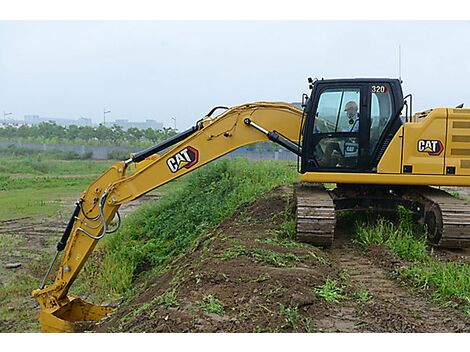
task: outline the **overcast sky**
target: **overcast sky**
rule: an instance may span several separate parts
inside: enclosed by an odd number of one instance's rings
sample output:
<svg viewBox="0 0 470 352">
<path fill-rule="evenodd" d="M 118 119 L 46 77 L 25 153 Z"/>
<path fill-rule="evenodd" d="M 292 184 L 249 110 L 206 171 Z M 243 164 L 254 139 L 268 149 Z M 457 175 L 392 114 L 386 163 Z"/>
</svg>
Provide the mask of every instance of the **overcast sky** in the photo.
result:
<svg viewBox="0 0 470 352">
<path fill-rule="evenodd" d="M 12 111 L 11 117 L 22 121 L 24 114 L 37 114 L 44 117 L 69 118 L 90 117 L 96 122 L 102 121 L 104 108 L 111 110 L 106 120 L 126 118 L 132 120 L 154 119 L 173 127 L 172 117 L 177 117 L 177 129 L 186 129 L 216 105 L 234 105 L 255 101 L 299 101 L 302 93 L 307 91 L 306 77 L 330 78 L 347 77 L 398 77 L 398 46 L 402 47 L 402 74 L 404 93 L 413 93 L 415 110 L 434 107 L 453 106 L 463 102 L 470 107 L 470 22 L 266 22 L 87 22 L 0 22 L 0 113 Z"/>
</svg>

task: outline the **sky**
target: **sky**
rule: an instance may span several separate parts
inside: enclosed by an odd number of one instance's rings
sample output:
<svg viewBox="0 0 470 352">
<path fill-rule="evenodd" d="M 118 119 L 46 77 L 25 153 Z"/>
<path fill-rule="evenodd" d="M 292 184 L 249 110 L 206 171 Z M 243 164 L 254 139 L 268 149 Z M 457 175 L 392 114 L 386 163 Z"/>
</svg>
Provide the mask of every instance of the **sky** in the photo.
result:
<svg viewBox="0 0 470 352">
<path fill-rule="evenodd" d="M 105 120 L 128 119 L 134 122 L 152 118 L 172 128 L 176 117 L 176 127 L 181 130 L 189 127 L 216 105 L 230 106 L 256 101 L 300 101 L 302 93 L 308 93 L 307 78 L 399 77 L 399 45 L 401 49 L 401 75 L 405 94 L 413 93 L 414 111 L 435 107 L 452 107 L 464 102 L 470 107 L 470 46 L 470 22 L 431 21 L 351 21 L 46 21 L 0 21 L 0 114 L 11 112 L 10 118 L 21 120 L 27 114 L 58 118 L 92 118 L 94 122 L 102 122 L 104 109 L 110 110 Z"/>
</svg>

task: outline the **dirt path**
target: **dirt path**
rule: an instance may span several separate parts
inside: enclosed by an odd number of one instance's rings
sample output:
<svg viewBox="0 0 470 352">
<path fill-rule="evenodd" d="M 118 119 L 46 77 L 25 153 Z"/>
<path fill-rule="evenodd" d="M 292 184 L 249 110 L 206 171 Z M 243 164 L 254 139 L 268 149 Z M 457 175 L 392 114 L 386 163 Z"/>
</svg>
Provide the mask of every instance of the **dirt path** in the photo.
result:
<svg viewBox="0 0 470 352">
<path fill-rule="evenodd" d="M 292 195 L 289 189 L 278 189 L 251 205 L 241 208 L 231 217 L 215 228 L 196 246 L 186 255 L 174 261 L 159 275 L 131 302 L 123 305 L 105 322 L 98 327 L 97 331 L 197 332 L 439 332 L 470 332 L 470 319 L 454 309 L 444 307 L 433 302 L 424 295 L 399 284 L 392 274 L 400 264 L 383 247 L 376 247 L 367 255 L 352 243 L 345 229 L 341 230 L 341 224 L 333 247 L 323 251 L 315 247 L 279 239 L 280 228 L 285 219 L 288 200 Z M 326 302 L 316 291 L 328 280 L 334 280 L 342 290 L 343 298 L 336 303 Z M 366 292 L 368 297 L 360 296 L 359 292 Z"/>
</svg>

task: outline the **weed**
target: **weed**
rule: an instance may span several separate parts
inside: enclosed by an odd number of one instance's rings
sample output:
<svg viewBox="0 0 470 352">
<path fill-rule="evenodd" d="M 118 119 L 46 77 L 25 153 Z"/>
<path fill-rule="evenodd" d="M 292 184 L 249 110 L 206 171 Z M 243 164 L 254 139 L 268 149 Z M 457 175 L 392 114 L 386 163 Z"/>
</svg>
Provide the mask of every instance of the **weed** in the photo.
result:
<svg viewBox="0 0 470 352">
<path fill-rule="evenodd" d="M 470 265 L 458 262 L 451 262 L 443 263 L 436 261 L 425 263 L 421 265 L 403 269 L 401 272 L 401 276 L 411 281 L 416 286 L 425 289 L 433 288 L 432 296 L 436 299 L 442 301 L 450 300 L 454 297 L 459 299 L 467 305 L 470 298 Z"/>
<path fill-rule="evenodd" d="M 263 282 L 271 279 L 271 277 L 268 273 L 264 273 L 259 275 L 253 280 L 256 282 Z"/>
<path fill-rule="evenodd" d="M 285 239 L 277 237 L 273 237 L 275 238 L 267 238 L 262 240 L 260 239 L 256 239 L 255 242 L 262 243 L 279 246 L 279 247 L 288 248 L 296 248 L 305 246 L 304 244 L 289 239 Z"/>
<path fill-rule="evenodd" d="M 295 219 L 286 219 L 281 223 L 280 228 L 280 229 L 271 231 L 273 232 L 270 233 L 280 239 L 288 239 L 292 241 L 295 240 L 296 236 L 296 223 Z"/>
<path fill-rule="evenodd" d="M 370 300 L 371 299 L 371 295 L 369 293 L 366 288 L 362 287 L 356 293 L 355 295 L 359 301 L 366 302 Z"/>
<path fill-rule="evenodd" d="M 339 274 L 339 278 L 341 281 L 345 281 L 349 279 L 350 275 L 348 271 L 346 269 L 342 269 Z"/>
<path fill-rule="evenodd" d="M 300 320 L 301 323 L 306 333 L 311 333 L 315 332 L 312 321 L 309 317 L 301 317 Z"/>
<path fill-rule="evenodd" d="M 264 249 L 258 248 L 248 249 L 242 246 L 239 246 L 226 249 L 222 255 L 223 259 L 232 259 L 243 255 L 252 258 L 257 262 L 264 262 L 271 265 L 278 267 L 284 267 L 288 266 L 291 261 L 299 262 L 302 258 L 292 253 L 280 253 Z"/>
<path fill-rule="evenodd" d="M 289 306 L 287 307 L 282 304 L 280 304 L 280 312 L 281 314 L 284 318 L 287 323 L 291 326 L 294 331 L 298 331 L 298 318 L 299 320 L 298 311 L 298 306 Z"/>
<path fill-rule="evenodd" d="M 288 289 L 282 286 L 282 285 L 278 280 L 276 286 L 269 289 L 265 296 L 267 301 L 270 302 L 273 297 L 279 294 L 282 294 L 288 291 Z"/>
<path fill-rule="evenodd" d="M 326 302 L 331 303 L 339 303 L 339 301 L 347 297 L 343 294 L 344 286 L 338 286 L 337 281 L 328 278 L 324 284 L 318 287 L 313 289 L 314 293 L 325 300 Z"/>
<path fill-rule="evenodd" d="M 428 260 L 429 256 L 426 246 L 426 237 L 422 232 L 415 235 L 409 211 L 402 207 L 399 207 L 400 224 L 397 228 L 391 221 L 381 218 L 374 224 L 356 224 L 355 229 L 355 237 L 354 242 L 366 248 L 370 245 L 377 244 L 384 244 L 389 247 L 391 251 L 405 260 L 418 261 Z"/>
<path fill-rule="evenodd" d="M 315 259 L 321 264 L 322 264 L 322 265 L 327 263 L 326 259 L 323 257 L 315 253 L 316 252 L 309 251 L 309 253 L 308 254 Z"/>
<path fill-rule="evenodd" d="M 176 299 L 176 295 L 175 290 L 170 290 L 161 295 L 156 302 L 160 305 L 162 305 L 166 308 L 174 307 L 178 307 L 179 305 L 178 301 Z"/>
<path fill-rule="evenodd" d="M 202 300 L 198 302 L 200 307 L 203 311 L 207 313 L 211 313 L 220 314 L 224 312 L 224 308 L 221 301 L 213 295 L 209 294 L 209 295 L 204 296 Z"/>
<path fill-rule="evenodd" d="M 241 246 L 237 246 L 235 247 L 231 247 L 224 250 L 222 257 L 224 260 L 228 260 L 236 258 L 244 254 L 246 250 L 245 247 Z"/>
</svg>

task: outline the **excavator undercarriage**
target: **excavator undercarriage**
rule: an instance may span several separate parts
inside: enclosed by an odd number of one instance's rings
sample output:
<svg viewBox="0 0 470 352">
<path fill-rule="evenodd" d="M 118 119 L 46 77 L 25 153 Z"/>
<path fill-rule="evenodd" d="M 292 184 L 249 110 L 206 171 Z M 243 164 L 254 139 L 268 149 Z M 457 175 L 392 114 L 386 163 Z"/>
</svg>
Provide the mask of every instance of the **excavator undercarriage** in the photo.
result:
<svg viewBox="0 0 470 352">
<path fill-rule="evenodd" d="M 398 186 L 354 185 L 349 184 L 339 185 L 333 189 L 329 189 L 321 184 L 303 183 L 298 183 L 295 187 L 296 212 L 297 226 L 297 240 L 319 246 L 326 247 L 331 245 L 334 239 L 337 212 L 352 211 L 372 211 L 382 213 L 396 212 L 398 206 L 402 206 L 411 212 L 415 221 L 425 226 L 429 243 L 435 247 L 450 248 L 462 248 L 470 245 L 470 207 L 466 201 L 455 197 L 443 190 L 427 186 Z"/>
</svg>

